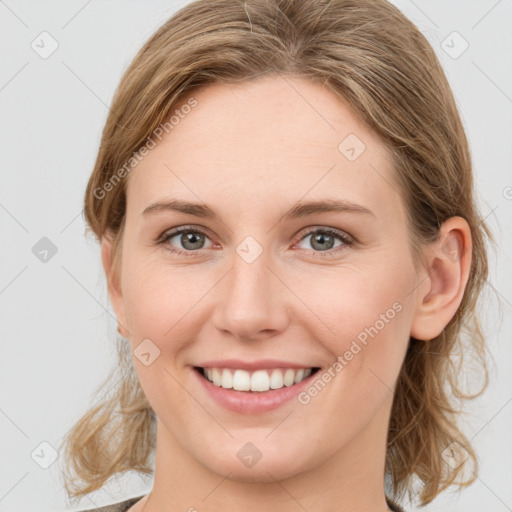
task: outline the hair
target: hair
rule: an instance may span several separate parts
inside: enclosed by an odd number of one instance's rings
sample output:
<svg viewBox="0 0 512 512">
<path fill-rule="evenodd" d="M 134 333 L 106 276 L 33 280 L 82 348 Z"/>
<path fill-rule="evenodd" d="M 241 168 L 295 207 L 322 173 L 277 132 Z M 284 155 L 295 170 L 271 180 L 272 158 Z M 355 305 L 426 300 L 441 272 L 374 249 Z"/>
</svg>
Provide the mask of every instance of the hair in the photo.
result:
<svg viewBox="0 0 512 512">
<path fill-rule="evenodd" d="M 441 223 L 453 216 L 462 216 L 469 224 L 472 236 L 472 257 L 469 277 L 460 307 L 441 334 L 432 340 L 411 340 L 396 385 L 388 432 L 385 471 L 395 497 L 407 491 L 425 505 L 450 485 L 469 486 L 477 477 L 478 462 L 475 452 L 457 424 L 462 402 L 480 395 L 488 384 L 485 340 L 476 314 L 488 272 L 486 238 L 494 240 L 477 210 L 468 142 L 449 83 L 432 48 L 418 28 L 393 5 L 384 0 L 226 0 L 196 0 L 179 10 L 148 39 L 127 68 L 115 93 L 103 132 L 95 165 L 86 188 L 84 214 L 89 228 L 99 240 L 109 236 L 113 245 L 114 270 L 119 268 L 120 244 L 125 219 L 126 197 L 126 166 L 183 99 L 209 84 L 236 84 L 264 76 L 297 76 L 323 84 L 351 108 L 389 151 L 406 208 L 412 249 L 439 238 Z M 70 496 L 80 497 L 102 487 L 111 476 L 130 470 L 153 474 L 148 459 L 155 447 L 154 423 L 157 419 L 136 377 L 128 343 L 118 343 L 120 362 L 103 386 L 111 392 L 81 418 L 65 438 L 66 490 Z M 462 358 L 472 353 L 483 370 L 484 382 L 478 393 L 465 393 L 460 379 Z M 463 479 L 465 464 L 453 468 L 443 460 L 443 450 L 455 440 L 466 453 L 474 469 Z M 421 492 L 413 487 L 414 477 L 422 484 Z"/>
</svg>

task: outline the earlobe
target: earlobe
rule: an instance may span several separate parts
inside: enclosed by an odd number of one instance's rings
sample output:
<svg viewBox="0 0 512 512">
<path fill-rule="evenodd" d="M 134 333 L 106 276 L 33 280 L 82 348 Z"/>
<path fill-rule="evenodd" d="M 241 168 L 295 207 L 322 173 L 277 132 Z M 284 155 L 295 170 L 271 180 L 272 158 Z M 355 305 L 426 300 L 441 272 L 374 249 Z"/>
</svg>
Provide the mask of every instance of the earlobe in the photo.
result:
<svg viewBox="0 0 512 512">
<path fill-rule="evenodd" d="M 451 217 L 441 226 L 439 239 L 425 248 L 425 253 L 428 263 L 427 276 L 416 291 L 416 300 L 415 311 L 411 327 L 411 336 L 416 339 L 423 340 L 431 340 L 440 334 L 456 313 L 462 301 L 470 271 L 472 250 L 471 233 L 468 223 L 461 217 Z"/>
<path fill-rule="evenodd" d="M 118 268 L 116 270 L 113 257 L 113 247 L 111 239 L 103 235 L 101 243 L 101 249 L 102 263 L 106 278 L 109 298 L 117 318 L 118 324 L 118 332 L 124 337 L 129 338 L 129 334 L 126 325 L 123 296 L 120 284 Z"/>
</svg>

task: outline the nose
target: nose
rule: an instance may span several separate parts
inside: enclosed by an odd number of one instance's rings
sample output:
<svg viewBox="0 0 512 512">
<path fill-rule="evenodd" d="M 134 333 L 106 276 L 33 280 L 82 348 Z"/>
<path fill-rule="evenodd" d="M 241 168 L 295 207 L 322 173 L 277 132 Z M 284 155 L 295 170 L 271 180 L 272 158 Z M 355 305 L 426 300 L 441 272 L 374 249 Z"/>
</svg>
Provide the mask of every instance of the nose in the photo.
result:
<svg viewBox="0 0 512 512">
<path fill-rule="evenodd" d="M 278 276 L 278 272 L 272 268 L 272 259 L 263 252 L 256 260 L 249 262 L 235 253 L 232 259 L 232 267 L 222 282 L 213 318 L 214 326 L 224 334 L 228 333 L 235 338 L 242 341 L 247 341 L 270 338 L 277 335 L 285 330 L 290 320 L 289 315 L 291 294 Z"/>
</svg>

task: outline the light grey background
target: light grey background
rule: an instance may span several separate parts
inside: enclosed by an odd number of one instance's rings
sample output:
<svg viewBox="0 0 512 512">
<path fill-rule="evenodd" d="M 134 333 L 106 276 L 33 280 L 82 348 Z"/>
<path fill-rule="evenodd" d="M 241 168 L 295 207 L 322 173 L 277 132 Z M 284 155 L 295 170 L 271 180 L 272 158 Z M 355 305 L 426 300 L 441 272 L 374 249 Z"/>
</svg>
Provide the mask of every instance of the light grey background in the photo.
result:
<svg viewBox="0 0 512 512">
<path fill-rule="evenodd" d="M 0 0 L 0 45 L 2 56 L 0 99 L 2 111 L 1 140 L 0 222 L 2 238 L 0 285 L 0 324 L 1 342 L 0 373 L 0 512 L 62 512 L 70 508 L 58 477 L 60 459 L 44 470 L 30 456 L 35 451 L 41 461 L 52 451 L 41 442 L 57 447 L 62 437 L 95 400 L 95 390 L 115 362 L 114 339 L 116 331 L 102 273 L 98 244 L 84 236 L 82 201 L 86 182 L 91 171 L 111 99 L 123 70 L 148 36 L 186 2 L 130 0 L 49 1 L 43 2 Z M 468 406 L 466 433 L 472 438 L 482 464 L 478 481 L 461 494 L 446 492 L 424 511 L 502 512 L 512 510 L 512 341 L 511 331 L 512 274 L 511 247 L 512 188 L 512 0 L 398 0 L 394 3 L 416 24 L 434 46 L 453 87 L 471 145 L 482 214 L 495 232 L 498 248 L 492 256 L 486 316 L 487 341 L 497 364 L 491 366 L 491 384 L 484 396 Z M 82 508 L 108 504 L 150 491 L 152 482 L 133 473 L 79 503 Z M 46 30 L 59 44 L 55 52 L 44 60 L 30 46 Z M 58 252 L 44 264 L 31 251 L 42 237 L 50 238 Z M 463 40 L 451 33 L 456 30 L 470 46 L 456 59 L 447 53 L 461 51 Z"/>
</svg>

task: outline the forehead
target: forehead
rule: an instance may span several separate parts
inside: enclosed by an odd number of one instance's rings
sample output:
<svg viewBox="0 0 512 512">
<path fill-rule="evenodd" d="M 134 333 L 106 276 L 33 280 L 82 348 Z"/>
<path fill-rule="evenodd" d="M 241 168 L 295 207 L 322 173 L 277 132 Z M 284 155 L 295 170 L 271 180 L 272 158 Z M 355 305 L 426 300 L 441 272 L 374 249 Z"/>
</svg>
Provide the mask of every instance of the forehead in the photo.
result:
<svg viewBox="0 0 512 512">
<path fill-rule="evenodd" d="M 318 83 L 303 78 L 279 77 L 261 78 L 241 84 L 214 84 L 201 89 L 192 95 L 196 102 L 193 108 L 182 109 L 189 97 L 176 104 L 172 127 L 134 169 L 128 178 L 128 204 L 141 211 L 151 202 L 171 196 L 190 200 L 210 202 L 231 208 L 230 213 L 246 211 L 251 206 L 269 209 L 276 201 L 288 203 L 302 199 L 321 199 L 327 195 L 382 208 L 397 208 L 400 199 L 390 156 L 382 143 L 335 93 Z"/>
</svg>

